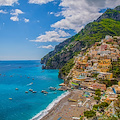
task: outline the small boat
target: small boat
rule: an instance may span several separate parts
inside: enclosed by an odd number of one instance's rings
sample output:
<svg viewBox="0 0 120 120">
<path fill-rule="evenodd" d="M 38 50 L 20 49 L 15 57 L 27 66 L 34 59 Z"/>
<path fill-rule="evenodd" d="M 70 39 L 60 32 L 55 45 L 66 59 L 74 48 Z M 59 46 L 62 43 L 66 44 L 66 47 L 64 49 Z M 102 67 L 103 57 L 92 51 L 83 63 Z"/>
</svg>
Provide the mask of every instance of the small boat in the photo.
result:
<svg viewBox="0 0 120 120">
<path fill-rule="evenodd" d="M 26 77 L 29 78 L 31 77 Z"/>
<path fill-rule="evenodd" d="M 25 91 L 25 93 L 28 93 L 28 91 Z"/>
<path fill-rule="evenodd" d="M 18 88 L 15 88 L 15 90 L 18 90 Z"/>
<path fill-rule="evenodd" d="M 37 91 L 33 91 L 32 93 L 37 93 Z"/>
<path fill-rule="evenodd" d="M 54 87 L 49 87 L 49 89 L 55 91 L 57 89 Z"/>
<path fill-rule="evenodd" d="M 29 91 L 33 92 L 33 89 L 29 89 Z"/>
<path fill-rule="evenodd" d="M 29 86 L 33 84 L 33 82 L 28 84 L 26 85 Z"/>
<path fill-rule="evenodd" d="M 34 80 L 34 78 L 31 79 Z"/>
<path fill-rule="evenodd" d="M 9 100 L 12 100 L 12 98 L 9 98 Z"/>
<path fill-rule="evenodd" d="M 41 93 L 49 94 L 48 93 L 48 92 L 44 90 L 42 90 Z"/>
</svg>

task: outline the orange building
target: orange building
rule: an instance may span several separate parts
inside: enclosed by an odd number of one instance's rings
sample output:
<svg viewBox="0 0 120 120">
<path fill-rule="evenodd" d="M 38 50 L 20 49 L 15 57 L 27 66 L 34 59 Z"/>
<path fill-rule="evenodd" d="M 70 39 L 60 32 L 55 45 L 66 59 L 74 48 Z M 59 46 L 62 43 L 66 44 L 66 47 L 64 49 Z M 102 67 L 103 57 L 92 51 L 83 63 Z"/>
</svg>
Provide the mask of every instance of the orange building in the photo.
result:
<svg viewBox="0 0 120 120">
<path fill-rule="evenodd" d="M 106 85 L 105 84 L 93 83 L 91 86 L 92 88 L 96 90 L 97 89 L 106 90 Z"/>
</svg>

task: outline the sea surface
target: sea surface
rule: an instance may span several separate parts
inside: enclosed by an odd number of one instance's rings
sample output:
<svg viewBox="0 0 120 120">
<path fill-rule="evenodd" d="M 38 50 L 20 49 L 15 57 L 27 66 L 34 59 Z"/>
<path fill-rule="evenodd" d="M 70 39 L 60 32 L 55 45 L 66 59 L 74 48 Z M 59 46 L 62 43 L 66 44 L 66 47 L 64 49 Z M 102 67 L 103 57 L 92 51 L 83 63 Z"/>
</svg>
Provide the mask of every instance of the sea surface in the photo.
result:
<svg viewBox="0 0 120 120">
<path fill-rule="evenodd" d="M 58 85 L 63 82 L 63 80 L 58 78 L 58 70 L 42 70 L 41 66 L 40 61 L 0 61 L 0 108 L 0 120 L 28 120 L 34 118 L 35 114 L 38 118 L 39 115 L 39 118 L 47 113 L 47 109 L 48 111 L 55 103 L 55 102 L 59 101 L 61 95 L 63 97 L 65 93 L 61 91 L 50 91 L 49 88 L 50 86 L 58 88 L 60 87 Z M 42 93 L 41 94 L 41 90 L 45 90 L 49 92 L 47 93 L 49 94 L 45 95 Z M 34 90 L 32 91 L 37 91 L 37 93 L 33 93 L 29 91 L 30 88 Z M 25 93 L 25 91 L 28 91 L 28 93 Z M 18 88 L 18 90 L 14 90 L 17 88 Z M 8 99 L 11 98 L 12 98 L 12 100 Z"/>
</svg>

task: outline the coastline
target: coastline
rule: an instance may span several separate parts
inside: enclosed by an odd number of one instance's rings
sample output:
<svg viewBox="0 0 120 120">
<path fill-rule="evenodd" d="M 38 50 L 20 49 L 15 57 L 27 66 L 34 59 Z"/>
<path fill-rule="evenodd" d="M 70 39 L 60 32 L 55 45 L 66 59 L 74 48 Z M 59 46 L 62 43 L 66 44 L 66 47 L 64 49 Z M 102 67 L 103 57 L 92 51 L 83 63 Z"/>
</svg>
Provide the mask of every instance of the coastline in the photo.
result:
<svg viewBox="0 0 120 120">
<path fill-rule="evenodd" d="M 80 115 L 81 117 L 84 113 L 84 111 L 91 109 L 92 109 L 92 107 L 95 103 L 96 105 L 96 102 L 93 97 L 86 98 L 84 95 L 84 92 L 86 91 L 82 90 L 72 90 L 74 91 L 70 91 L 70 93 L 61 99 L 56 105 L 52 107 L 53 108 L 49 110 L 47 114 L 40 119 L 40 118 L 36 120 L 59 120 L 57 119 L 65 120 L 63 119 L 68 120 L 73 120 L 74 117 L 76 117 L 80 119 Z M 69 98 L 76 100 L 76 102 L 68 101 L 68 97 Z M 82 104 L 80 107 L 79 105 L 81 101 L 82 103 Z M 87 106 L 88 104 L 89 106 L 89 107 Z M 35 120 L 37 119 L 32 119 Z"/>
<path fill-rule="evenodd" d="M 43 120 L 50 115 L 51 115 L 52 111 L 55 109 L 57 109 L 57 107 L 61 102 L 62 101 L 66 98 L 67 99 L 71 94 L 72 93 L 68 91 L 64 93 L 59 96 L 50 103 L 46 108 L 47 109 L 45 109 L 41 111 L 36 115 L 32 118 L 29 120 Z"/>
<path fill-rule="evenodd" d="M 47 114 L 40 119 L 38 120 L 54 120 L 54 119 L 53 116 L 54 118 L 54 113 L 56 113 L 56 110 L 59 111 L 59 108 L 63 107 L 64 104 L 63 104 L 67 99 L 68 101 L 69 96 L 70 98 L 72 94 L 72 92 L 69 92 L 68 94 L 61 99 L 60 100 L 57 104 L 52 107 L 48 113 L 49 114 Z"/>
</svg>

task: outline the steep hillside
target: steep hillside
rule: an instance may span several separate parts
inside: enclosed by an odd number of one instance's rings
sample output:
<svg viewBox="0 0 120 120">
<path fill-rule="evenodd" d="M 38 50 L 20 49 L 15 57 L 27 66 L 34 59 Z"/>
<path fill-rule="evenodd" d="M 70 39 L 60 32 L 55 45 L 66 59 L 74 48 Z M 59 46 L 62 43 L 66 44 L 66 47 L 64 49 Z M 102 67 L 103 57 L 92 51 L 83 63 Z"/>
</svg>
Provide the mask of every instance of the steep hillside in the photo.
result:
<svg viewBox="0 0 120 120">
<path fill-rule="evenodd" d="M 103 19 L 110 18 L 115 20 L 118 21 L 120 20 L 120 6 L 118 6 L 114 9 L 109 9 L 104 13 L 102 13 L 104 14 L 100 16 L 96 21 L 97 22 L 101 21 Z"/>
<path fill-rule="evenodd" d="M 59 77 L 63 78 L 68 74 L 70 67 L 68 67 L 68 63 L 67 62 L 71 60 L 75 54 L 76 56 L 78 52 L 81 51 L 82 48 L 88 47 L 95 43 L 95 42 L 99 41 L 107 35 L 115 36 L 120 35 L 120 6 L 119 6 L 114 9 L 109 9 L 101 16 L 95 21 L 86 25 L 84 29 L 82 29 L 79 33 L 72 37 L 66 40 L 55 47 L 55 50 L 49 53 L 44 57 L 41 59 L 41 63 L 43 63 L 46 65 L 42 68 L 49 69 L 61 69 L 59 73 Z"/>
</svg>

